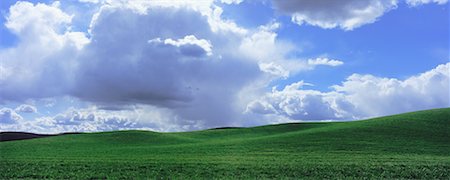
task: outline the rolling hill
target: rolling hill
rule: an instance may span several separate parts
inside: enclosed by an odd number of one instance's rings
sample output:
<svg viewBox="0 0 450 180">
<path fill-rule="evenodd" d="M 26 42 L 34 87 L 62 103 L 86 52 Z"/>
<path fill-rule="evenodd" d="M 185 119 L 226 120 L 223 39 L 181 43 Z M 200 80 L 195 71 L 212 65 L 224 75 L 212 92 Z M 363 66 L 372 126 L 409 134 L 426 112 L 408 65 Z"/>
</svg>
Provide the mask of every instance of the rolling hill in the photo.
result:
<svg viewBox="0 0 450 180">
<path fill-rule="evenodd" d="M 54 178 L 58 179 L 75 178 L 79 179 L 102 178 L 130 178 L 134 179 L 151 178 L 201 179 L 220 178 L 231 179 L 242 178 L 397 178 L 450 179 L 450 108 L 414 112 L 353 122 L 303 123 L 280 124 L 248 128 L 223 128 L 189 132 L 163 133 L 144 131 L 122 131 L 91 133 L 70 134 L 25 140 L 0 142 L 0 179 L 21 178 Z"/>
</svg>

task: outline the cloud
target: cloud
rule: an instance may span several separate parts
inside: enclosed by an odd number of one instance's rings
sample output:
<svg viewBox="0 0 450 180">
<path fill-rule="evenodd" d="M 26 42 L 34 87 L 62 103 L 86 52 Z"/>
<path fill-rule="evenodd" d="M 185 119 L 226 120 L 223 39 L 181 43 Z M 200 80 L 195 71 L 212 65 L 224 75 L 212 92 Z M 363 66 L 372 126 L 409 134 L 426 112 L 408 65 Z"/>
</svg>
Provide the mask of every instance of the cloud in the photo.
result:
<svg viewBox="0 0 450 180">
<path fill-rule="evenodd" d="M 93 114 L 83 114 L 77 111 L 73 110 L 74 111 L 63 113 L 64 114 L 59 114 L 52 118 L 54 119 L 56 124 L 67 125 L 77 125 L 81 124 L 85 122 L 94 121 L 96 120 L 96 116 Z"/>
<path fill-rule="evenodd" d="M 230 4 L 239 4 L 243 2 L 245 0 L 220 0 L 221 3 Z"/>
<path fill-rule="evenodd" d="M 261 71 L 265 72 L 272 75 L 277 78 L 287 78 L 300 72 L 312 70 L 316 65 L 326 65 L 335 66 L 343 64 L 341 61 L 328 59 L 329 58 L 320 58 L 308 60 L 301 59 L 294 57 L 289 57 L 289 53 L 298 52 L 302 50 L 290 42 L 277 39 L 277 35 L 276 30 L 281 27 L 281 24 L 276 22 L 272 22 L 265 25 L 261 26 L 251 34 L 243 38 L 239 46 L 239 51 L 242 56 L 252 60 L 258 64 Z"/>
<path fill-rule="evenodd" d="M 164 40 L 164 42 L 162 42 L 160 38 L 157 38 L 149 40 L 148 43 L 156 43 L 175 46 L 175 47 L 179 47 L 182 54 L 190 56 L 200 56 L 205 54 L 206 52 L 206 55 L 211 56 L 212 54 L 212 46 L 209 41 L 208 41 L 204 39 L 198 39 L 193 35 L 189 35 L 187 36 L 186 36 L 182 39 L 174 40 L 169 38 Z"/>
<path fill-rule="evenodd" d="M 324 58 L 318 58 L 314 59 L 310 59 L 308 60 L 308 64 L 312 66 L 322 65 L 331 66 L 339 66 L 345 64 L 341 61 L 332 59 Z"/>
<path fill-rule="evenodd" d="M 29 28 L 34 28 L 42 30 L 47 28 L 51 31 L 54 29 L 60 29 L 61 25 L 65 25 L 71 22 L 72 16 L 69 15 L 63 12 L 59 9 L 59 2 L 55 2 L 49 6 L 45 4 L 37 3 L 39 4 L 34 5 L 28 2 L 19 1 L 14 5 L 10 7 L 9 15 L 6 17 L 7 21 L 5 26 L 13 32 L 19 34 L 25 34 Z"/>
<path fill-rule="evenodd" d="M 5 61 L 2 65 L 2 71 L 12 72 L 0 82 L 2 86 L 1 99 L 5 101 L 21 101 L 31 98 L 49 98 L 67 95 L 105 107 L 114 107 L 118 110 L 129 105 L 142 105 L 151 106 L 152 111 L 160 111 L 168 117 L 176 117 L 178 125 L 193 127 L 227 125 L 240 119 L 236 116 L 242 112 L 234 106 L 238 93 L 249 84 L 265 74 L 260 70 L 257 62 L 237 55 L 235 49 L 246 35 L 244 30 L 230 21 L 221 19 L 219 7 L 211 6 L 209 10 L 200 5 L 185 7 L 185 5 L 169 6 L 162 4 L 104 4 L 92 20 L 88 40 L 84 34 L 70 30 L 71 15 L 65 14 L 55 5 L 17 3 L 11 9 L 10 14 L 15 14 L 18 10 L 27 18 L 27 12 L 42 14 L 48 13 L 49 16 L 37 16 L 35 20 L 25 21 L 17 20 L 21 15 L 10 15 L 8 22 L 17 22 L 17 27 L 37 27 L 29 29 L 33 35 L 28 39 L 21 40 L 18 46 L 0 52 Z M 80 124 L 76 115 L 53 118 L 56 122 L 66 122 L 70 124 Z M 88 41 L 78 47 L 69 34 L 81 34 Z M 20 39 L 24 34 L 19 29 L 17 35 Z M 67 18 L 54 17 L 50 15 L 62 16 Z M 32 22 L 42 22 L 37 26 Z"/>
<path fill-rule="evenodd" d="M 291 1 L 277 0 L 273 0 L 273 4 L 277 10 L 283 13 L 291 15 L 292 19 L 292 22 L 301 25 L 305 23 L 327 29 L 338 27 L 345 30 L 351 30 L 366 24 L 369 24 L 374 22 L 385 13 L 397 7 L 397 0 L 342 0 L 338 1 L 318 0 L 314 1 L 304 0 Z"/>
<path fill-rule="evenodd" d="M 320 120 L 337 119 L 348 118 L 349 114 L 342 110 L 340 105 L 345 105 L 346 103 L 344 98 L 338 94 L 332 92 L 330 93 L 325 93 L 313 90 L 302 90 L 301 88 L 306 85 L 310 86 L 313 84 L 304 83 L 303 80 L 295 83 L 288 85 L 283 89 L 281 91 L 274 89 L 269 93 L 259 99 L 248 104 L 246 112 L 262 114 L 273 114 L 286 117 L 293 120 Z"/>
<path fill-rule="evenodd" d="M 311 0 L 298 0 L 294 1 L 276 0 L 272 0 L 275 9 L 280 12 L 291 16 L 291 21 L 299 25 L 307 24 L 320 27 L 325 29 L 338 28 L 348 31 L 376 21 L 383 15 L 391 10 L 396 9 L 400 1 L 398 0 L 341 0 L 337 1 L 321 0 L 309 1 Z M 406 3 L 411 6 L 417 6 L 430 3 L 442 4 L 446 4 L 449 0 L 406 0 Z"/>
<path fill-rule="evenodd" d="M 0 83 L 2 91 L 0 94 L 0 99 L 5 100 L 24 100 L 31 97 L 37 98 L 53 96 L 62 94 L 66 91 L 65 86 L 73 74 L 76 53 L 90 40 L 85 37 L 84 33 L 71 31 L 70 24 L 72 16 L 60 11 L 58 2 L 48 5 L 39 3 L 34 6 L 32 3 L 19 1 L 15 5 L 11 6 L 7 18 L 6 27 L 19 38 L 19 43 L 14 47 L 0 50 L 0 55 L 2 58 L 0 69 L 2 76 Z"/>
<path fill-rule="evenodd" d="M 418 75 L 410 77 L 404 80 L 401 80 L 393 78 L 384 78 L 371 75 L 366 75 L 354 74 L 349 77 L 342 84 L 333 87 L 337 92 L 342 93 L 346 96 L 346 99 L 356 106 L 361 112 L 365 112 L 369 116 L 376 116 L 403 112 L 442 107 L 450 107 L 449 96 L 450 89 L 449 83 L 450 81 L 449 76 L 450 63 L 440 65 L 433 69 Z"/>
<path fill-rule="evenodd" d="M 436 3 L 442 5 L 448 2 L 448 0 L 406 0 L 406 3 L 412 6 L 417 6 L 430 3 Z"/>
<path fill-rule="evenodd" d="M 285 78 L 302 70 L 310 70 L 318 64 L 309 64 L 304 60 L 286 58 L 287 54 L 297 49 L 291 43 L 277 39 L 276 31 L 281 25 L 275 22 L 250 30 L 238 27 L 233 21 L 221 19 L 221 7 L 192 2 L 170 4 L 138 1 L 140 3 L 114 2 L 100 5 L 99 12 L 94 15 L 89 30 L 89 40 L 84 33 L 72 31 L 70 27 L 73 16 L 65 13 L 59 9 L 58 4 L 48 5 L 42 4 L 18 3 L 11 8 L 11 15 L 24 8 L 28 10 L 18 13 L 28 17 L 27 12 L 52 14 L 64 17 L 38 16 L 32 21 L 18 21 L 22 16 L 10 15 L 8 22 L 22 22 L 23 26 L 36 27 L 30 39 L 21 41 L 18 46 L 0 52 L 6 60 L 2 67 L 12 73 L 1 81 L 3 93 L 2 100 L 22 101 L 31 98 L 50 98 L 68 95 L 96 105 L 97 111 L 115 113 L 126 113 L 134 118 L 126 118 L 133 123 L 141 119 L 131 112 L 130 107 L 141 106 L 153 115 L 145 120 L 152 124 L 140 123 L 146 126 L 164 131 L 190 128 L 194 129 L 211 127 L 237 125 L 242 122 L 242 112 L 251 98 L 248 94 L 259 94 L 271 81 L 280 77 Z M 41 118 L 42 123 L 57 126 L 81 126 L 90 131 L 97 125 L 104 125 L 96 121 L 89 121 L 91 115 L 70 111 L 56 116 Z M 76 34 L 86 41 L 80 44 L 68 34 Z M 336 63 L 333 59 L 322 63 Z M 17 33 L 18 37 L 22 37 L 23 33 Z M 155 120 L 152 116 L 158 116 L 159 120 Z M 34 26 L 33 22 L 42 22 Z M 99 116 L 91 113 L 95 117 Z"/>
<path fill-rule="evenodd" d="M 11 120 L 9 123 L 1 125 L 0 130 L 8 130 L 32 132 L 43 133 L 75 132 L 109 131 L 113 130 L 136 129 L 144 129 L 135 122 L 122 114 L 115 112 L 110 112 L 96 109 L 94 106 L 90 108 L 78 109 L 70 108 L 65 111 L 54 116 L 43 116 L 32 120 L 22 121 L 22 118 L 9 109 L 6 110 L 7 113 L 2 114 L 1 116 L 10 116 L 17 119 L 15 120 Z M 0 112 L 4 112 L 3 108 Z"/>
<path fill-rule="evenodd" d="M 303 87 L 308 84 L 302 81 L 288 85 L 282 90 L 275 89 L 271 92 L 248 104 L 246 112 L 267 115 L 276 115 L 296 120 L 309 120 L 354 119 L 393 114 L 433 108 L 450 107 L 449 75 L 450 63 L 440 65 L 433 69 L 424 73 L 401 80 L 393 78 L 384 78 L 371 75 L 366 75 L 354 74 L 350 76 L 340 85 L 333 86 L 334 91 L 326 92 L 322 92 L 314 90 L 304 90 Z"/>
<path fill-rule="evenodd" d="M 195 121 L 188 121 L 181 119 L 169 109 L 165 108 L 160 108 L 149 105 L 139 105 L 129 109 L 113 110 L 106 110 L 94 105 L 84 108 L 77 108 L 71 107 L 55 115 L 38 117 L 31 120 L 22 121 L 22 118 L 11 109 L 1 110 L 0 112 L 6 111 L 5 117 L 9 116 L 16 117 L 17 120 L 11 120 L 11 118 L 7 121 L 2 120 L 1 122 L 0 131 L 10 131 L 8 130 L 42 133 L 78 132 L 93 132 L 119 130 L 136 129 L 149 130 L 163 132 L 184 131 L 198 129 L 205 129 L 206 127 Z"/>
<path fill-rule="evenodd" d="M 79 57 L 78 72 L 71 94 L 83 100 L 100 104 L 146 104 L 169 109 L 181 119 L 217 126 L 229 123 L 234 120 L 237 111 L 232 105 L 236 98 L 235 94 L 252 81 L 262 75 L 256 63 L 236 56 L 233 48 L 239 45 L 242 35 L 231 31 L 215 31 L 205 15 L 193 10 L 180 8 L 166 8 L 154 7 L 143 15 L 123 8 L 104 8 L 97 18 L 95 25 L 91 30 L 91 43 L 85 46 Z"/>
<path fill-rule="evenodd" d="M 22 120 L 24 119 L 12 109 L 8 108 L 1 108 L 0 111 L 0 123 L 3 124 L 12 124 L 17 123 Z"/>
<path fill-rule="evenodd" d="M 23 104 L 19 106 L 15 109 L 16 112 L 23 113 L 35 113 L 37 112 L 37 108 L 34 106 L 26 104 Z"/>
<path fill-rule="evenodd" d="M 79 2 L 86 3 L 90 3 L 97 4 L 103 1 L 99 0 L 79 0 Z"/>
<path fill-rule="evenodd" d="M 289 71 L 287 70 L 282 66 L 274 62 L 265 63 L 263 62 L 259 64 L 259 67 L 261 71 L 266 72 L 279 77 L 288 78 L 289 76 Z"/>
</svg>

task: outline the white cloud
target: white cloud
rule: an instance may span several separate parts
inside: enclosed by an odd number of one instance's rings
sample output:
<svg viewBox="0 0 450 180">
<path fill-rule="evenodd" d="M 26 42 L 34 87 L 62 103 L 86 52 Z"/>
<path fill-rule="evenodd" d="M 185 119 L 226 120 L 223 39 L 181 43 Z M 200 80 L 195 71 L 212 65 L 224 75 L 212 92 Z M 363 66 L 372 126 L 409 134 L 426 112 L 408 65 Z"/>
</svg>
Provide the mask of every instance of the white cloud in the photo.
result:
<svg viewBox="0 0 450 180">
<path fill-rule="evenodd" d="M 333 85 L 334 91 L 328 92 L 322 92 L 314 90 L 303 90 L 302 87 L 306 84 L 301 81 L 287 86 L 281 91 L 275 90 L 248 104 L 247 108 L 247 112 L 261 114 L 277 115 L 291 119 L 304 120 L 353 119 L 386 115 L 432 108 L 450 107 L 449 86 L 450 63 L 447 63 L 436 67 L 436 68 L 421 74 L 402 80 L 391 78 L 383 78 L 370 75 L 364 75 L 354 74 L 349 77 L 340 85 Z"/>
<path fill-rule="evenodd" d="M 35 113 L 37 112 L 37 108 L 34 106 L 26 104 L 23 104 L 21 105 L 16 108 L 15 109 L 16 112 L 23 113 Z"/>
<path fill-rule="evenodd" d="M 93 18 L 90 27 L 94 26 L 97 20 L 97 16 L 102 13 L 102 9 L 106 9 L 117 8 L 131 10 L 136 13 L 143 15 L 147 14 L 150 8 L 166 8 L 187 9 L 195 11 L 200 13 L 206 17 L 212 31 L 215 32 L 220 31 L 237 33 L 244 34 L 246 33 L 246 29 L 240 27 L 230 20 L 222 19 L 221 14 L 222 16 L 223 10 L 221 7 L 215 5 L 213 0 L 195 0 L 173 1 L 153 1 L 131 0 L 121 0 L 119 1 L 108 1 L 104 2 L 100 10 Z"/>
<path fill-rule="evenodd" d="M 437 66 L 436 68 L 421 74 L 402 80 L 391 78 L 383 78 L 370 75 L 366 75 L 354 74 L 349 77 L 340 85 L 333 87 L 337 92 L 345 94 L 347 99 L 361 111 L 370 116 L 376 116 L 417 110 L 450 106 L 449 91 L 449 75 L 450 63 Z"/>
<path fill-rule="evenodd" d="M 220 0 L 221 3 L 230 4 L 239 4 L 243 2 L 243 0 Z"/>
<path fill-rule="evenodd" d="M 341 0 L 337 1 L 321 0 L 309 1 L 311 0 L 298 0 L 294 1 L 278 0 L 272 0 L 275 9 L 282 13 L 290 15 L 293 22 L 299 25 L 307 24 L 327 29 L 334 28 L 340 28 L 344 30 L 352 30 L 367 24 L 373 23 L 386 13 L 396 8 L 400 1 L 398 0 Z M 406 3 L 411 6 L 417 6 L 430 3 L 442 4 L 446 4 L 449 0 L 406 0 Z"/>
<path fill-rule="evenodd" d="M 289 71 L 284 68 L 280 65 L 273 62 L 267 63 L 262 63 L 264 62 L 260 63 L 259 62 L 259 67 L 261 71 L 274 75 L 278 77 L 287 78 L 289 77 Z"/>
<path fill-rule="evenodd" d="M 386 12 L 397 7 L 397 0 L 342 0 L 338 1 L 320 0 L 311 1 L 307 0 L 288 1 L 280 0 L 273 0 L 276 9 L 281 12 L 292 16 L 292 22 L 302 25 L 304 23 L 328 29 L 338 27 L 345 30 L 351 30 L 360 26 L 374 22 Z"/>
<path fill-rule="evenodd" d="M 45 30 L 52 31 L 56 30 L 60 30 L 61 26 L 69 24 L 71 22 L 72 16 L 69 15 L 63 12 L 59 9 L 59 2 L 55 2 L 49 6 L 49 5 L 39 3 L 34 6 L 32 3 L 20 1 L 14 5 L 10 7 L 9 15 L 6 17 L 7 21 L 5 26 L 12 31 L 18 34 L 25 33 L 31 28 L 38 28 L 42 31 Z"/>
<path fill-rule="evenodd" d="M 209 7 L 211 14 L 192 8 L 153 5 L 140 7 L 133 11 L 130 7 L 104 4 L 91 26 L 89 42 L 79 47 L 74 45 L 76 39 L 69 35 L 75 33 L 70 30 L 71 17 L 56 7 L 43 4 L 19 3 L 10 8 L 12 12 L 24 8 L 28 10 L 18 13 L 43 13 L 42 7 L 47 11 L 67 17 L 60 20 L 56 17 L 48 16 L 38 16 L 32 21 L 24 21 L 23 27 L 40 27 L 33 29 L 33 36 L 28 40 L 20 40 L 18 46 L 0 52 L 5 59 L 2 63 L 2 71 L 14 72 L 1 81 L 2 94 L 0 94 L 2 101 L 21 101 L 31 98 L 49 98 L 68 95 L 99 105 L 120 107 L 134 104 L 152 106 L 152 112 L 169 117 L 161 119 L 170 125 L 170 118 L 178 119 L 173 127 L 164 126 L 161 122 L 159 126 L 164 130 L 228 125 L 240 119 L 236 116 L 243 111 L 234 107 L 238 92 L 250 83 L 260 78 L 264 73 L 259 70 L 258 63 L 236 55 L 235 48 L 239 46 L 242 38 L 246 36 L 245 31 L 234 31 L 240 27 L 235 27 L 231 21 L 222 21 L 217 7 Z M 42 118 L 43 123 L 52 119 L 57 126 L 65 126 L 86 125 L 76 120 L 84 118 L 72 114 L 55 118 Z M 19 15 L 11 15 L 8 22 L 16 22 Z M 22 31 L 18 30 L 17 36 L 22 38 Z M 92 128 L 94 124 L 90 123 L 86 128 Z M 42 22 L 37 26 L 32 22 Z M 47 24 L 45 18 L 49 19 Z"/>
<path fill-rule="evenodd" d="M 320 120 L 348 118 L 349 115 L 335 104 L 345 104 L 344 99 L 336 93 L 323 93 L 319 91 L 309 90 L 302 90 L 301 88 L 306 85 L 312 86 L 311 84 L 301 81 L 287 86 L 282 90 L 279 91 L 274 89 L 269 93 L 259 99 L 252 102 L 247 106 L 246 113 L 272 114 L 286 117 L 292 120 Z"/>
<path fill-rule="evenodd" d="M 447 0 L 406 0 L 406 3 L 412 6 L 417 6 L 430 3 L 436 3 L 442 5 L 447 3 L 449 1 Z"/>
<path fill-rule="evenodd" d="M 100 0 L 79 0 L 79 2 L 86 3 L 90 3 L 97 4 L 103 2 Z"/>
<path fill-rule="evenodd" d="M 202 126 L 201 122 L 191 121 L 186 121 L 181 119 L 170 110 L 166 108 L 161 108 L 149 105 L 132 106 L 128 109 L 120 109 L 108 110 L 102 109 L 97 106 L 91 106 L 84 108 L 75 108 L 71 107 L 55 115 L 38 117 L 32 120 L 23 121 L 22 117 L 11 109 L 5 108 L 0 110 L 0 114 L 1 122 L 0 131 L 18 131 L 42 133 L 78 132 L 92 132 L 117 130 L 138 129 L 165 132 L 182 131 L 204 129 L 208 126 Z"/>
<path fill-rule="evenodd" d="M 1 108 L 0 111 L 0 124 L 11 124 L 18 123 L 20 121 L 24 119 L 12 109 L 8 108 Z"/>
<path fill-rule="evenodd" d="M 308 64 L 312 66 L 322 65 L 331 66 L 339 66 L 345 64 L 341 61 L 332 59 L 324 58 L 318 58 L 314 59 L 310 59 L 308 60 Z"/>
<path fill-rule="evenodd" d="M 299 51 L 299 48 L 293 44 L 289 42 L 277 39 L 277 35 L 278 35 L 275 31 L 281 26 L 279 23 L 273 22 L 266 25 L 260 27 L 252 33 L 242 39 L 239 48 L 239 52 L 241 56 L 246 57 L 251 60 L 259 64 L 260 70 L 270 74 L 277 78 L 279 77 L 286 78 L 291 75 L 293 75 L 301 71 L 312 70 L 315 65 L 310 65 L 304 60 L 295 58 L 291 58 L 287 57 L 289 53 Z"/>
<path fill-rule="evenodd" d="M 168 109 L 180 119 L 179 124 L 190 121 L 196 121 L 211 126 L 225 125 L 238 119 L 236 116 L 238 111 L 231 105 L 236 99 L 236 93 L 249 83 L 263 74 L 258 68 L 258 64 L 235 55 L 233 49 L 239 45 L 243 34 L 226 31 L 214 31 L 207 17 L 196 11 L 187 9 L 153 7 L 143 14 L 121 8 L 104 8 L 97 18 L 95 25 L 91 30 L 91 43 L 85 47 L 79 58 L 78 75 L 74 81 L 72 95 L 86 101 L 102 104 L 146 104 Z M 214 45 L 214 54 L 211 50 Z M 128 17 L 123 19 L 116 17 Z"/>
<path fill-rule="evenodd" d="M 97 109 L 94 107 L 89 108 L 79 109 L 70 108 L 65 111 L 54 116 L 43 116 L 32 120 L 22 121 L 22 118 L 1 126 L 0 131 L 9 130 L 42 133 L 76 132 L 84 132 L 105 131 L 129 129 L 143 129 L 137 123 L 125 116 L 123 112 L 106 111 Z"/>
<path fill-rule="evenodd" d="M 128 105 L 150 106 L 147 110 L 155 116 L 164 117 L 157 121 L 145 120 L 158 124 L 145 126 L 159 128 L 164 131 L 191 128 L 227 126 L 240 123 L 243 110 L 252 97 L 243 93 L 258 94 L 265 85 L 274 79 L 281 77 L 285 78 L 299 71 L 312 69 L 315 65 L 308 65 L 307 61 L 285 58 L 286 54 L 296 49 L 293 45 L 287 42 L 277 40 L 275 31 L 280 27 L 279 23 L 273 22 L 254 30 L 248 30 L 237 26 L 231 21 L 221 19 L 221 9 L 210 4 L 207 8 L 198 4 L 169 5 L 165 4 L 130 4 L 123 2 L 103 5 L 93 19 L 90 28 L 90 39 L 80 47 L 73 45 L 77 38 L 69 38 L 68 34 L 76 33 L 69 30 L 71 25 L 71 16 L 64 13 L 56 6 L 26 4 L 30 12 L 40 13 L 40 5 L 69 17 L 65 20 L 51 20 L 59 23 L 42 24 L 34 31 L 35 43 L 21 40 L 20 45 L 1 53 L 7 54 L 6 62 L 2 67 L 10 72 L 22 72 L 11 74 L 1 82 L 3 91 L 1 100 L 24 100 L 30 98 L 49 98 L 68 95 L 104 107 L 103 110 L 126 111 Z M 69 112 L 57 117 L 41 118 L 42 122 L 53 123 L 55 127 L 66 126 L 83 126 L 90 131 L 97 125 L 103 125 L 84 120 L 90 115 L 82 116 Z M 37 51 L 23 53 L 23 49 L 32 49 Z M 139 121 L 135 115 L 130 121 Z M 47 28 L 48 34 L 40 32 Z M 59 46 L 50 46 L 59 42 Z M 174 124 L 170 128 L 165 124 Z M 33 21 L 26 22 L 33 26 Z"/>
<path fill-rule="evenodd" d="M 208 40 L 202 39 L 198 39 L 193 35 L 190 35 L 186 36 L 182 39 L 174 40 L 170 38 L 166 39 L 165 39 L 163 43 L 167 45 L 172 45 L 180 48 L 180 50 L 184 53 L 182 54 L 197 56 L 205 53 L 209 56 L 213 55 L 212 54 L 212 46 Z M 160 39 L 156 37 L 156 39 L 149 40 L 149 43 L 153 43 L 157 42 L 162 43 Z"/>
<path fill-rule="evenodd" d="M 281 24 L 276 22 L 272 22 L 262 26 L 258 27 L 258 29 L 244 38 L 242 40 L 239 47 L 239 51 L 240 55 L 257 62 L 261 71 L 268 73 L 276 77 L 286 78 L 299 72 L 313 70 L 317 65 L 338 66 L 343 64 L 343 61 L 325 58 L 327 57 L 306 60 L 293 57 L 289 57 L 289 54 L 293 52 L 301 52 L 301 48 L 297 47 L 290 42 L 277 39 L 277 35 L 276 30 L 281 27 Z"/>
<path fill-rule="evenodd" d="M 6 27 L 19 38 L 19 43 L 14 47 L 0 50 L 0 55 L 2 58 L 1 69 L 2 78 L 0 78 L 0 83 L 2 91 L 0 95 L 0 99 L 5 100 L 23 100 L 27 97 L 43 97 L 56 95 L 64 91 L 60 86 L 66 84 L 67 78 L 73 75 L 74 58 L 76 54 L 89 40 L 85 37 L 83 33 L 70 31 L 70 24 L 72 16 L 65 13 L 60 10 L 58 1 L 51 5 L 41 4 L 34 5 L 28 2 L 19 2 L 12 6 L 7 17 Z"/>
</svg>

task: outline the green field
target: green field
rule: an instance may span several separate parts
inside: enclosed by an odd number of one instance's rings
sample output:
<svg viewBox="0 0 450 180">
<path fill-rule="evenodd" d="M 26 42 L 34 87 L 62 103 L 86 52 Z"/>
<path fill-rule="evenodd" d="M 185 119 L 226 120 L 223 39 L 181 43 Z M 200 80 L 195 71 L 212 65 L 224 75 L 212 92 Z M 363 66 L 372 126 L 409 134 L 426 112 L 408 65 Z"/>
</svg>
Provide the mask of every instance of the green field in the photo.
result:
<svg viewBox="0 0 450 180">
<path fill-rule="evenodd" d="M 354 122 L 312 123 L 301 123 L 273 125 L 249 128 L 222 129 L 174 133 L 163 133 L 144 131 L 123 131 L 76 134 L 35 139 L 3 142 L 0 143 L 0 179 L 23 178 L 54 178 L 58 179 L 75 178 L 79 179 L 102 178 L 118 179 L 129 178 L 135 179 L 154 178 L 197 179 L 274 178 L 278 179 L 301 178 L 367 178 L 450 179 L 450 108 L 415 112 Z"/>
</svg>

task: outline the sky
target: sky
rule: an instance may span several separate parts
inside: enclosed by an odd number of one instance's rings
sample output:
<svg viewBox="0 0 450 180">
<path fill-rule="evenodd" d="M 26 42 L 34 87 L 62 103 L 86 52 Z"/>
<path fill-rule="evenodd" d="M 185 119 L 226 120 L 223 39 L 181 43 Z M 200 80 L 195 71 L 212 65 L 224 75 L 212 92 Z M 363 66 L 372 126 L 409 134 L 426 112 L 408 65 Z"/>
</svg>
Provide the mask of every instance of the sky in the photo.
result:
<svg viewBox="0 0 450 180">
<path fill-rule="evenodd" d="M 351 121 L 426 109 L 450 107 L 450 93 L 449 0 L 343 0 L 339 1 L 319 0 L 314 1 L 304 0 L 291 1 L 279 0 L 198 0 L 194 1 L 162 0 L 111 0 L 23 1 L 1 0 L 0 8 L 0 131 L 23 131 L 40 133 L 87 132 L 138 129 L 164 132 L 187 131 L 229 126 L 253 126 L 292 122 Z"/>
</svg>

